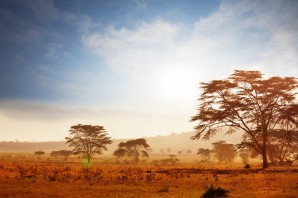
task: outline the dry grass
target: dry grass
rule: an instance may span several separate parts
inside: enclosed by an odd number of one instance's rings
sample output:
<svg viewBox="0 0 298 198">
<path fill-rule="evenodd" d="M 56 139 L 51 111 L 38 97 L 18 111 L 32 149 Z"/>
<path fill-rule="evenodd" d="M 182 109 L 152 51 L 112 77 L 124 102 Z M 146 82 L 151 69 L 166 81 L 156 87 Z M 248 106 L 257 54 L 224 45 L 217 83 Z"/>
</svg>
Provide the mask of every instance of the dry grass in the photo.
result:
<svg viewBox="0 0 298 198">
<path fill-rule="evenodd" d="M 0 163 L 0 197 L 119 197 L 123 198 L 128 197 L 200 197 L 209 185 L 219 186 L 230 191 L 229 195 L 232 197 L 293 197 L 297 197 L 298 191 L 298 171 L 297 167 L 271 168 L 265 171 L 254 168 L 247 170 L 235 165 L 218 165 L 206 166 L 195 164 L 185 164 L 174 166 L 153 166 L 148 164 L 138 165 L 94 164 L 90 167 L 83 166 L 78 162 L 42 162 L 23 160 L 16 161 L 2 160 Z"/>
</svg>

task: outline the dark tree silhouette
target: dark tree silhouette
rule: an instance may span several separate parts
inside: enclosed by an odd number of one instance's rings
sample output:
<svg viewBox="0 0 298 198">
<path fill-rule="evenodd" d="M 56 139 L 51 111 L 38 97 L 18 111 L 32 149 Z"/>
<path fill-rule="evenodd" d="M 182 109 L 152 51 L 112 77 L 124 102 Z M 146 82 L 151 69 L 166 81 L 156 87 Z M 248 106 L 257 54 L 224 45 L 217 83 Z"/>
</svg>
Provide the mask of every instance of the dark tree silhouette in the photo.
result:
<svg viewBox="0 0 298 198">
<path fill-rule="evenodd" d="M 202 156 L 201 157 L 201 162 L 206 163 L 210 163 L 211 161 L 212 153 L 213 153 L 211 149 L 209 149 L 199 148 L 197 154 L 198 155 Z"/>
<path fill-rule="evenodd" d="M 296 159 L 296 155 L 298 154 L 298 135 L 297 131 L 285 130 L 273 130 L 268 137 L 268 143 L 267 148 L 268 158 L 271 164 L 274 165 L 278 165 L 278 164 L 282 165 L 288 162 L 293 161 Z M 260 155 L 258 154 L 260 153 L 253 152 L 254 157 Z"/>
<path fill-rule="evenodd" d="M 165 160 L 169 160 L 167 161 L 171 163 L 171 165 L 176 165 L 178 161 L 179 162 L 180 161 L 177 157 L 176 159 L 176 155 L 171 154 L 170 156 L 169 154 L 169 158 Z"/>
<path fill-rule="evenodd" d="M 192 152 L 192 150 L 187 150 L 185 151 L 187 154 L 191 154 Z"/>
<path fill-rule="evenodd" d="M 233 133 L 237 129 L 244 132 L 243 139 L 241 143 L 242 147 L 248 147 L 254 150 L 262 156 L 263 164 L 263 168 L 267 168 L 268 164 L 267 155 L 268 139 L 273 130 L 284 129 L 292 123 L 292 126 L 297 126 L 298 108 L 296 98 L 298 82 L 295 77 L 272 77 L 267 79 L 263 79 L 262 74 L 258 71 L 248 71 L 236 70 L 229 78 L 222 80 L 214 80 L 208 83 L 201 83 L 201 87 L 204 91 L 199 99 L 201 103 L 198 109 L 197 115 L 193 116 L 191 120 L 200 122 L 195 128 L 196 134 L 192 139 L 199 139 L 203 134 L 203 139 L 208 139 L 219 131 L 225 126 L 228 127 L 227 134 Z"/>
<path fill-rule="evenodd" d="M 118 150 L 114 151 L 113 155 L 117 158 L 118 161 L 119 159 L 119 163 L 121 159 L 126 157 L 127 153 L 126 149 L 116 149 Z"/>
<path fill-rule="evenodd" d="M 66 150 L 60 150 L 58 151 L 53 151 L 49 154 L 53 157 L 64 157 L 66 161 L 68 158 L 72 153 L 72 151 Z"/>
<path fill-rule="evenodd" d="M 219 163 L 220 163 L 224 162 L 225 164 L 233 162 L 234 159 L 237 155 L 237 151 L 233 144 L 229 144 L 224 141 L 219 141 L 212 143 L 213 148 L 212 151 L 214 153 L 214 157 L 218 159 Z"/>
<path fill-rule="evenodd" d="M 283 130 L 274 130 L 270 135 L 268 139 L 268 147 L 269 145 L 268 154 L 270 162 L 274 161 L 278 161 L 279 164 L 282 164 L 287 161 L 291 161 L 295 160 L 295 157 L 298 153 L 298 135 L 297 131 Z"/>
<path fill-rule="evenodd" d="M 45 152 L 40 150 L 38 152 L 37 150 L 34 154 L 38 156 L 38 160 L 41 158 L 39 157 L 45 154 Z"/>
<path fill-rule="evenodd" d="M 111 139 L 108 135 L 103 126 L 99 126 L 85 125 L 78 124 L 78 125 L 71 126 L 70 133 L 69 137 L 65 137 L 66 141 L 66 143 L 70 145 L 68 146 L 74 147 L 72 152 L 74 153 L 72 154 L 80 154 L 86 157 L 89 164 L 91 159 L 94 154 L 101 154 L 103 150 L 107 150 L 106 145 L 112 143 Z"/>
<path fill-rule="evenodd" d="M 144 157 L 149 158 L 149 156 L 148 152 L 150 148 L 145 139 L 141 138 L 139 139 L 131 140 L 124 142 L 119 143 L 118 145 L 118 149 L 114 151 L 114 156 L 118 157 L 127 157 L 131 159 L 132 159 L 133 162 L 138 163 L 140 157 Z"/>
</svg>

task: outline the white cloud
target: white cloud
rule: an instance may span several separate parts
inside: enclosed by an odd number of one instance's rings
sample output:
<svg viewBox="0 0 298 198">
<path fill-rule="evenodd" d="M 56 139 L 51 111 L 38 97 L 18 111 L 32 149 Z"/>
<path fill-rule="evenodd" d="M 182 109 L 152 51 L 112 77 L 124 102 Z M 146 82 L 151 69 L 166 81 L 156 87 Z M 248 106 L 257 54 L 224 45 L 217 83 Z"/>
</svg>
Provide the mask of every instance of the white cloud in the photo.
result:
<svg viewBox="0 0 298 198">
<path fill-rule="evenodd" d="M 295 17 L 290 14 L 283 13 L 289 8 L 285 5 L 284 12 L 276 9 L 281 6 L 281 2 L 277 1 L 272 5 L 268 2 L 236 1 L 224 1 L 216 12 L 207 18 L 201 19 L 195 22 L 191 32 L 186 32 L 181 24 L 173 24 L 160 18 L 151 22 L 144 22 L 137 25 L 135 29 L 107 27 L 104 32 L 89 32 L 89 34 L 84 34 L 82 38 L 83 43 L 88 49 L 104 58 L 106 62 L 114 71 L 130 77 L 129 81 L 138 81 L 141 79 L 150 81 L 151 86 L 153 81 L 160 83 L 160 78 L 162 78 L 170 73 L 188 70 L 198 82 L 224 77 L 230 74 L 233 69 L 264 69 L 266 73 L 272 68 L 277 68 L 280 62 L 287 62 L 291 68 L 296 62 L 294 56 L 297 51 L 294 40 L 295 30 L 291 30 L 289 24 L 286 28 L 282 28 L 284 21 L 294 21 Z M 287 20 L 276 20 L 277 14 L 285 14 Z M 283 58 L 278 58 L 277 53 L 283 53 Z M 176 75 L 177 79 L 182 80 Z M 180 78 L 184 78 L 182 74 Z"/>
<path fill-rule="evenodd" d="M 185 26 L 168 22 L 160 18 L 150 22 L 139 23 L 134 29 L 106 27 L 104 31 L 98 32 L 91 31 L 87 34 L 83 34 L 82 39 L 83 44 L 94 53 L 102 57 L 115 74 L 127 80 L 126 92 L 131 98 L 131 103 L 126 105 L 130 108 L 145 106 L 148 114 L 152 108 L 157 108 L 156 117 L 162 116 L 162 112 L 170 112 L 181 119 L 175 128 L 178 130 L 191 129 L 191 125 L 185 122 L 194 114 L 197 103 L 196 99 L 199 94 L 198 86 L 199 82 L 228 77 L 235 69 L 256 69 L 270 75 L 297 75 L 297 43 L 294 39 L 298 29 L 296 17 L 297 15 L 289 1 L 231 1 L 222 1 L 218 10 L 208 17 L 194 22 L 191 31 L 187 32 Z M 151 125 L 161 126 L 165 120 L 154 120 Z"/>
<path fill-rule="evenodd" d="M 104 56 L 109 64 L 116 69 L 119 69 L 124 67 L 135 68 L 140 67 L 145 68 L 149 63 L 151 67 L 153 66 L 152 62 L 157 62 L 155 58 L 161 59 L 164 55 L 170 48 L 175 37 L 179 31 L 179 27 L 171 24 L 160 19 L 159 19 L 151 23 L 140 23 L 135 30 L 130 30 L 123 28 L 117 30 L 113 27 L 108 27 L 104 33 L 95 32 L 88 35 L 84 35 L 82 39 L 85 46 L 92 50 L 95 53 Z"/>
<path fill-rule="evenodd" d="M 188 69 L 188 61 L 184 56 L 189 56 L 183 52 L 183 47 L 175 40 L 181 35 L 180 30 L 180 26 L 176 24 L 171 24 L 161 19 L 156 19 L 150 23 L 140 22 L 135 29 L 131 30 L 123 28 L 117 30 L 113 27 L 108 27 L 104 33 L 96 32 L 89 34 L 83 36 L 82 40 L 85 46 L 90 49 L 93 53 L 97 54 L 103 57 L 114 73 L 114 74 L 126 79 L 127 85 L 125 88 L 129 96 L 130 94 L 134 104 L 138 101 L 142 103 L 145 101 L 159 100 L 161 95 L 166 102 L 169 102 L 171 97 L 181 94 L 180 91 L 184 92 L 184 86 L 189 86 L 185 82 L 198 84 L 188 78 L 187 73 L 192 76 L 192 71 Z M 170 93 L 168 96 L 164 93 Z"/>
</svg>

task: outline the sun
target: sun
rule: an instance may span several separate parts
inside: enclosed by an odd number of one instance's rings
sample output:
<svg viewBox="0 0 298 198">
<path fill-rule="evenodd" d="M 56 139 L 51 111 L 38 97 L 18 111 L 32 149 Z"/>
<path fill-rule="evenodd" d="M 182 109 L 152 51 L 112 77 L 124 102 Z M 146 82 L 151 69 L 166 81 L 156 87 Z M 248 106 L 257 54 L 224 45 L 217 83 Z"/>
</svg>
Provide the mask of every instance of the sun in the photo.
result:
<svg viewBox="0 0 298 198">
<path fill-rule="evenodd" d="M 197 80 L 195 77 L 195 72 L 194 72 L 188 68 L 184 67 L 176 67 L 167 70 L 163 72 L 163 75 L 159 83 L 159 95 L 161 99 L 167 102 L 176 104 L 178 103 L 182 103 L 187 102 L 191 100 L 196 100 L 197 94 L 198 85 Z"/>
</svg>

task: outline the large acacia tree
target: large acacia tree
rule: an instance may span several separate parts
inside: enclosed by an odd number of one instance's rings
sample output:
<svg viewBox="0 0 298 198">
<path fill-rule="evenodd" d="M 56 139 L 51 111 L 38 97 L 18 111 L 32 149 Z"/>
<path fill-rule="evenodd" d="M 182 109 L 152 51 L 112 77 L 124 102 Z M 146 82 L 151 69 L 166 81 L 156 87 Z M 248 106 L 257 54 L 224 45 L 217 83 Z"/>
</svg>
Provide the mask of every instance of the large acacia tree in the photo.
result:
<svg viewBox="0 0 298 198">
<path fill-rule="evenodd" d="M 197 114 L 191 118 L 191 121 L 197 121 L 199 122 L 195 129 L 197 133 L 191 138 L 198 139 L 203 135 L 203 139 L 207 139 L 226 128 L 228 134 L 235 132 L 240 130 L 244 132 L 243 139 L 240 145 L 243 147 L 248 147 L 254 150 L 262 156 L 263 164 L 263 168 L 268 168 L 267 154 L 268 140 L 273 131 L 285 130 L 297 133 L 297 125 L 298 107 L 296 99 L 298 82 L 295 77 L 271 77 L 265 80 L 259 71 L 251 71 L 235 70 L 231 76 L 222 80 L 216 80 L 206 83 L 201 83 L 201 88 L 204 90 L 199 99 L 200 103 Z"/>
<path fill-rule="evenodd" d="M 85 125 L 78 124 L 78 125 L 71 126 L 70 133 L 69 137 L 65 137 L 66 141 L 66 143 L 70 145 L 68 146 L 74 147 L 73 149 L 73 153 L 76 154 L 80 154 L 87 158 L 89 164 L 91 159 L 94 154 L 101 154 L 103 150 L 107 150 L 106 145 L 112 143 L 111 139 L 108 135 L 103 126 L 99 126 Z"/>
</svg>

